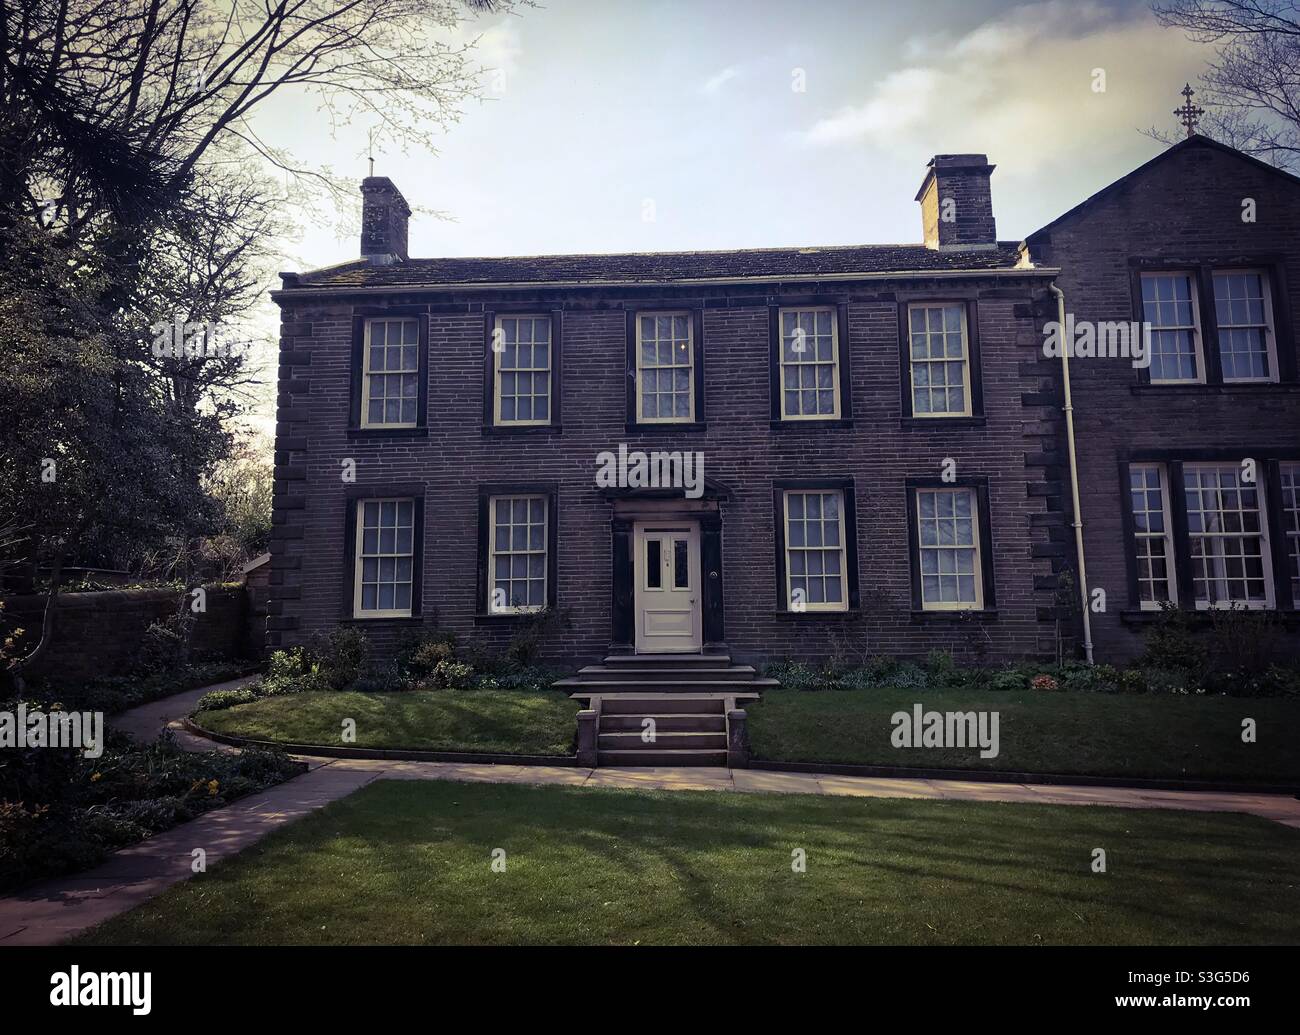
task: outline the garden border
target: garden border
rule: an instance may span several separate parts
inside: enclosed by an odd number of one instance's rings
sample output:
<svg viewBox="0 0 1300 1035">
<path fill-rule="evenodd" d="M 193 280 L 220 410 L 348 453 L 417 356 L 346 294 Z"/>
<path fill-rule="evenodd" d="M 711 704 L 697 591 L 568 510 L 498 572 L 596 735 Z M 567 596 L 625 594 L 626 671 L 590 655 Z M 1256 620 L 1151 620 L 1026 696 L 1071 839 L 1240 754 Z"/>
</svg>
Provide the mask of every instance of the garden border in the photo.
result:
<svg viewBox="0 0 1300 1035">
<path fill-rule="evenodd" d="M 290 754 L 349 759 L 391 760 L 425 762 L 439 762 L 539 766 L 578 767 L 576 755 L 516 755 L 501 753 L 445 752 L 407 749 L 357 748 L 329 745 L 305 744 L 245 738 L 213 732 L 199 725 L 190 717 L 185 717 L 181 723 L 186 730 L 198 736 L 233 747 L 279 748 Z"/>
<path fill-rule="evenodd" d="M 1118 777 L 1080 774 L 1076 775 L 995 770 L 934 769 L 843 763 L 792 762 L 755 759 L 751 756 L 748 768 L 768 771 L 898 779 L 947 780 L 1000 783 L 1079 786 L 1177 791 L 1282 795 L 1300 798 L 1300 783 L 1290 785 L 1204 780 L 1178 780 L 1163 778 Z"/>
<path fill-rule="evenodd" d="M 994 783 L 1054 785 L 1157 790 L 1281 795 L 1300 798 L 1300 785 L 1256 784 L 1201 780 L 1181 780 L 1036 773 L 996 770 L 932 769 L 838 763 L 764 761 L 751 757 L 746 768 L 767 771 L 900 779 L 972 781 Z M 576 755 L 518 755 L 490 753 L 421 751 L 412 749 L 353 748 L 338 746 L 293 743 L 245 738 L 211 732 L 187 717 L 181 721 L 190 733 L 230 746 L 279 748 L 291 754 L 354 759 L 447 762 L 580 768 Z"/>
</svg>

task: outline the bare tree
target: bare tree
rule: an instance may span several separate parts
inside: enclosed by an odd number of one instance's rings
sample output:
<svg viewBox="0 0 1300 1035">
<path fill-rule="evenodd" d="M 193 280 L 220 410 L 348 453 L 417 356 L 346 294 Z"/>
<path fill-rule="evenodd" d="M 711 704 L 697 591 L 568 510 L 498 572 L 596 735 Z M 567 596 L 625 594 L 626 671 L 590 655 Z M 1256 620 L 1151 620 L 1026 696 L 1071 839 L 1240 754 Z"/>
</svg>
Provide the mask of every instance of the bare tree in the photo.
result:
<svg viewBox="0 0 1300 1035">
<path fill-rule="evenodd" d="M 1215 46 L 1215 56 L 1201 81 L 1202 90 L 1197 100 L 1208 109 L 1202 132 L 1285 169 L 1300 166 L 1300 7 L 1292 0 L 1174 0 L 1152 6 L 1160 23 L 1182 29 L 1193 40 Z M 1175 136 L 1154 130 L 1150 134 L 1169 142 Z"/>
<path fill-rule="evenodd" d="M 433 151 L 437 134 L 460 116 L 460 104 L 477 90 L 472 44 L 448 41 L 470 8 L 510 10 L 516 0 L 183 0 L 154 0 L 125 6 L 120 0 L 7 0 L 0 8 L 0 186 L 7 197 L 23 196 L 30 211 L 76 235 L 105 210 L 133 222 L 184 194 L 193 178 L 209 167 L 254 158 L 286 174 L 291 183 L 333 196 L 350 195 L 353 185 L 299 162 L 288 151 L 260 137 L 250 121 L 255 110 L 275 94 L 293 94 L 319 108 L 329 129 L 360 117 L 381 127 L 386 140 L 399 147 Z"/>
</svg>

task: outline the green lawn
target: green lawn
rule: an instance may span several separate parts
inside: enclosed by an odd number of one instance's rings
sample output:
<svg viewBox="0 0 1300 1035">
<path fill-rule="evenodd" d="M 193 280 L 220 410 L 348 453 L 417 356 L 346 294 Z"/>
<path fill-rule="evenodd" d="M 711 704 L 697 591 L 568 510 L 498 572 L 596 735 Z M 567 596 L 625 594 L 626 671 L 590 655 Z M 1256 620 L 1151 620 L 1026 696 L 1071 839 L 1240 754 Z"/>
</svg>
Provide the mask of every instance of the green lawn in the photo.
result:
<svg viewBox="0 0 1300 1035">
<path fill-rule="evenodd" d="M 1061 806 L 705 792 L 650 792 L 382 780 L 271 836 L 229 861 L 84 935 L 81 942 L 103 944 L 1057 944 L 1220 944 L 1300 942 L 1300 879 L 1295 868 L 1300 831 L 1242 815 Z M 1092 852 L 1100 846 L 1108 854 L 1108 873 L 1091 873 Z M 492 872 L 491 857 L 497 847 L 505 851 L 506 872 Z M 792 872 L 793 850 L 806 851 L 806 873 Z"/>
<path fill-rule="evenodd" d="M 520 754 L 569 755 L 575 751 L 577 703 L 557 691 L 447 690 L 392 693 L 314 692 L 273 697 L 227 709 L 198 713 L 195 721 L 214 732 L 257 739 L 306 744 L 342 745 L 343 719 L 350 718 L 356 721 L 356 741 L 349 746 L 380 748 Z"/>
<path fill-rule="evenodd" d="M 1156 778 L 1189 778 L 1294 783 L 1300 780 L 1300 702 L 1291 700 L 1090 694 L 1037 691 L 1005 692 L 958 689 L 930 690 L 884 688 L 858 691 L 770 692 L 749 709 L 753 756 L 768 760 L 983 769 Z M 892 713 L 911 710 L 917 702 L 934 711 L 996 710 L 999 714 L 1000 752 L 996 758 L 980 759 L 978 750 L 892 747 Z M 1242 743 L 1242 720 L 1248 716 L 1257 721 L 1257 743 Z"/>
</svg>

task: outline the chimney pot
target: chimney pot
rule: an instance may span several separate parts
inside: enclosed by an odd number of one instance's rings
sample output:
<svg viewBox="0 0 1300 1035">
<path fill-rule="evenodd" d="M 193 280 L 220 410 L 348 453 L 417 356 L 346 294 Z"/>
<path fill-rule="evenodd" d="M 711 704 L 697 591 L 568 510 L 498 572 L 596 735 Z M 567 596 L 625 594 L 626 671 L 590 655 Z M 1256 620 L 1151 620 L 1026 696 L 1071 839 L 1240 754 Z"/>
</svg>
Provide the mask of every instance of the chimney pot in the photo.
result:
<svg viewBox="0 0 1300 1035">
<path fill-rule="evenodd" d="M 408 225 L 411 211 L 403 195 L 388 177 L 370 176 L 363 180 L 360 188 L 363 198 L 361 241 L 361 256 L 373 265 L 387 265 L 408 259 Z"/>
<path fill-rule="evenodd" d="M 941 154 L 933 157 L 929 163 L 925 177 L 916 197 L 921 206 L 925 246 L 943 251 L 988 250 L 996 247 L 996 231 L 991 198 L 990 176 L 995 167 L 988 163 L 986 154 Z"/>
</svg>

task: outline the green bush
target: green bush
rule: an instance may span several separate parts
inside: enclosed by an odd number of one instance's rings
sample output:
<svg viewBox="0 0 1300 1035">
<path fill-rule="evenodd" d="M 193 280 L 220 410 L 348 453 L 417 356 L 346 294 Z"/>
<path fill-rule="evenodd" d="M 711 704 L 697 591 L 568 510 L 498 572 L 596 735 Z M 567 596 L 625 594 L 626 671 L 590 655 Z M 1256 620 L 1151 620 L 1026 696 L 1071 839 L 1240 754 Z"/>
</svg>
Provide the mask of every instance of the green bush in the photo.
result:
<svg viewBox="0 0 1300 1035">
<path fill-rule="evenodd" d="M 238 705 L 250 703 L 259 699 L 259 694 L 251 688 L 237 688 L 211 691 L 200 698 L 197 707 L 198 711 L 210 711 L 226 709 Z"/>
<path fill-rule="evenodd" d="M 182 750 L 169 733 L 144 746 L 119 733 L 109 731 L 102 756 L 88 760 L 76 749 L 40 749 L 0 753 L 0 889 L 8 890 L 30 881 L 87 868 L 101 861 L 107 851 L 127 845 L 238 798 L 297 775 L 303 767 L 278 750 L 247 749 L 237 754 L 221 752 L 196 753 Z"/>
<path fill-rule="evenodd" d="M 505 652 L 506 659 L 517 668 L 527 669 L 535 666 L 539 663 L 547 638 L 559 628 L 569 628 L 571 623 L 567 615 L 547 607 L 523 617 Z"/>
<path fill-rule="evenodd" d="M 896 666 L 890 676 L 890 685 L 903 689 L 923 689 L 930 685 L 930 681 L 925 669 L 913 662 L 904 662 Z"/>
<path fill-rule="evenodd" d="M 1148 629 L 1145 636 L 1145 651 L 1140 661 L 1140 666 L 1155 669 L 1173 669 L 1185 666 L 1197 670 L 1208 668 L 1209 657 L 1206 641 L 1197 613 L 1186 610 L 1166 602 L 1161 607 L 1156 619 Z"/>
<path fill-rule="evenodd" d="M 810 691 L 830 689 L 823 675 L 806 663 L 783 661 L 770 664 L 766 670 L 767 676 L 778 680 L 784 688 L 796 691 Z"/>
<path fill-rule="evenodd" d="M 364 668 L 369 652 L 369 641 L 364 632 L 358 629 L 346 626 L 338 626 L 323 637 L 316 637 L 313 642 L 314 669 L 320 673 L 331 689 L 342 690 L 356 680 Z"/>
<path fill-rule="evenodd" d="M 1030 677 L 1019 667 L 1013 666 L 994 671 L 984 684 L 988 690 L 996 692 L 1013 692 L 1028 689 Z"/>
<path fill-rule="evenodd" d="M 189 663 L 189 644 L 195 619 L 193 614 L 186 610 L 151 624 L 144 635 L 137 658 L 137 675 L 150 675 L 185 668 Z"/>
</svg>

